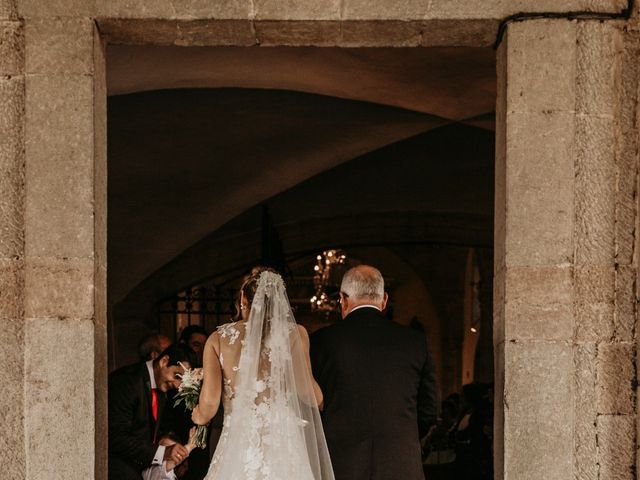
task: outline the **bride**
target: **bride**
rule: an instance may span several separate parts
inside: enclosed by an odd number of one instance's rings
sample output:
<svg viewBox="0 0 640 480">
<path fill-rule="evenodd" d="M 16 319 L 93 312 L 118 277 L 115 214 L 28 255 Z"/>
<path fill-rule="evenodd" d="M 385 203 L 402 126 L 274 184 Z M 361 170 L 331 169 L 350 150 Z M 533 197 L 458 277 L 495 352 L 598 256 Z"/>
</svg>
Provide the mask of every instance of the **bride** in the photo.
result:
<svg viewBox="0 0 640 480">
<path fill-rule="evenodd" d="M 309 357 L 309 340 L 306 330 L 295 323 L 282 278 L 272 270 L 258 267 L 245 279 L 240 292 L 241 320 L 221 326 L 207 341 L 204 352 L 203 367 L 204 376 L 199 404 L 193 411 L 192 419 L 196 424 L 205 425 L 213 418 L 222 399 L 225 417 L 221 437 L 205 480 L 335 480 L 318 411 L 322 404 L 322 393 L 312 375 Z"/>
</svg>

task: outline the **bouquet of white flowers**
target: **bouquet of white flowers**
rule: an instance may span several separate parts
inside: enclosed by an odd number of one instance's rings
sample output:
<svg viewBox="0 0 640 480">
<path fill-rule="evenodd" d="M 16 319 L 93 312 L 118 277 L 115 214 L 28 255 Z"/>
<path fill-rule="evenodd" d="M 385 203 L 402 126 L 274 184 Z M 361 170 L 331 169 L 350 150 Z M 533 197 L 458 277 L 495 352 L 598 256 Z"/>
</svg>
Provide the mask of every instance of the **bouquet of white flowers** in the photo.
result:
<svg viewBox="0 0 640 480">
<path fill-rule="evenodd" d="M 174 407 L 184 402 L 186 410 L 192 411 L 198 405 L 203 375 L 202 369 L 193 369 L 187 368 L 180 362 L 178 364 L 184 368 L 184 373 L 180 376 L 181 380 L 181 384 L 175 397 Z M 195 442 L 195 447 L 205 448 L 208 435 L 208 427 L 205 425 L 196 425 Z"/>
</svg>

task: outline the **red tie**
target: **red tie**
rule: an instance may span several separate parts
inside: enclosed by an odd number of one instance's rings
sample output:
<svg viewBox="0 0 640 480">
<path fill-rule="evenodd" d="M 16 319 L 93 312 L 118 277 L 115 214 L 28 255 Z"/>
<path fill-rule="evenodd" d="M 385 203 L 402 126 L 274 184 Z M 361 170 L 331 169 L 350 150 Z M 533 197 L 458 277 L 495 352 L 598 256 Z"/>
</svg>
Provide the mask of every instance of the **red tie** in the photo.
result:
<svg viewBox="0 0 640 480">
<path fill-rule="evenodd" d="M 158 393 L 156 388 L 151 389 L 152 399 L 151 405 L 152 407 L 152 415 L 155 421 L 159 420 L 158 419 Z"/>
</svg>

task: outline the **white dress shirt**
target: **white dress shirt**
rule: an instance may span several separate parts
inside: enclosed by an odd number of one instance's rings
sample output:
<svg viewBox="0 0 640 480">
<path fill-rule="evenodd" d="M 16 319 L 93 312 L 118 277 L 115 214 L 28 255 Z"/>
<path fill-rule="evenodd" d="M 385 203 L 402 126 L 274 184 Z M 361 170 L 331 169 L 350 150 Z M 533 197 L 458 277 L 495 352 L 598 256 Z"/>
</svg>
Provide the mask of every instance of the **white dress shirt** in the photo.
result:
<svg viewBox="0 0 640 480">
<path fill-rule="evenodd" d="M 176 480 L 177 477 L 173 469 L 168 471 L 166 469 L 166 462 L 162 462 L 161 464 L 157 465 L 153 465 L 142 472 L 142 480 Z"/>
<path fill-rule="evenodd" d="M 364 308 L 373 308 L 379 311 L 381 311 L 381 309 L 375 305 L 365 304 L 366 305 L 361 305 L 356 307 L 352 309 L 349 313 L 351 313 L 359 309 Z"/>
</svg>

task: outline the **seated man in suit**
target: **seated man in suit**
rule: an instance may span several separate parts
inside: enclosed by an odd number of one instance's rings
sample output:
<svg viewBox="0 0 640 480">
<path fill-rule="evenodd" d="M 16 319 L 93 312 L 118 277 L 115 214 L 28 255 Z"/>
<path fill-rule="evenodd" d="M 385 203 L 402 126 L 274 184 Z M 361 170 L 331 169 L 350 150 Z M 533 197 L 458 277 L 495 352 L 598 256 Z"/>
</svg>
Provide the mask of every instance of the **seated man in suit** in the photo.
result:
<svg viewBox="0 0 640 480">
<path fill-rule="evenodd" d="M 438 400 L 434 366 L 424 334 L 391 321 L 382 313 L 387 303 L 383 277 L 377 269 L 364 265 L 348 270 L 342 281 L 340 297 L 343 321 L 312 334 L 311 352 L 314 375 L 324 394 L 323 423 L 336 480 L 424 480 L 421 456 L 420 433 L 425 433 L 437 417 Z"/>
<path fill-rule="evenodd" d="M 178 465 L 188 457 L 188 450 L 181 444 L 167 446 L 157 445 L 161 415 L 166 399 L 166 392 L 179 387 L 181 381 L 179 375 L 185 371 L 179 363 L 188 368 L 197 361 L 194 353 L 187 345 L 171 345 L 155 359 L 121 368 L 109 375 L 108 396 L 109 472 L 109 480 L 140 480 L 143 470 L 154 464 L 160 464 L 167 459 Z"/>
</svg>

